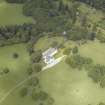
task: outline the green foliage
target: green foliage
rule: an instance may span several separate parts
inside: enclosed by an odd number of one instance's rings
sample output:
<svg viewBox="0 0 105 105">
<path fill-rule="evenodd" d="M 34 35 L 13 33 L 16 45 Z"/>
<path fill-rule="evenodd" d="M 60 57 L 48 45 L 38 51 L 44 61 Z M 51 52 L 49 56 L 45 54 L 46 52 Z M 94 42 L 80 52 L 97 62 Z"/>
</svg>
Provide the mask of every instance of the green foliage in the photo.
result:
<svg viewBox="0 0 105 105">
<path fill-rule="evenodd" d="M 101 102 L 97 105 L 105 105 L 105 103 Z"/>
<path fill-rule="evenodd" d="M 90 5 L 91 6 L 97 8 L 95 9 L 100 9 L 104 11 L 105 11 L 105 5 L 104 7 L 105 1 L 105 0 L 77 0 L 75 1 L 80 1 Z"/>
<path fill-rule="evenodd" d="M 20 94 L 23 98 L 24 97 L 28 94 L 28 89 L 25 87 L 21 89 Z"/>
<path fill-rule="evenodd" d="M 38 38 L 39 36 L 39 31 L 37 30 L 36 32 L 35 27 L 35 25 L 33 24 L 24 24 L 22 25 L 14 25 L 10 26 L 0 27 L 0 46 L 8 45 L 11 44 L 23 42 L 27 42 L 27 41 L 31 40 L 31 42 L 32 42 Z"/>
<path fill-rule="evenodd" d="M 28 76 L 29 74 L 30 76 L 33 72 L 33 71 L 31 67 L 27 69 Z"/>
<path fill-rule="evenodd" d="M 63 52 L 64 55 L 70 55 L 71 51 L 71 48 L 65 48 Z"/>
<path fill-rule="evenodd" d="M 39 79 L 36 77 L 31 78 L 28 82 L 28 85 L 31 86 L 37 86 L 39 83 Z"/>
<path fill-rule="evenodd" d="M 6 74 L 10 72 L 9 68 L 4 68 L 3 71 L 4 74 Z"/>
<path fill-rule="evenodd" d="M 73 55 L 74 54 L 77 54 L 78 52 L 78 47 L 76 45 L 72 50 Z"/>
<path fill-rule="evenodd" d="M 10 71 L 10 69 L 8 68 L 4 68 L 0 70 L 0 76 L 2 76 L 9 73 Z"/>
<path fill-rule="evenodd" d="M 18 58 L 20 56 L 16 53 L 14 53 L 13 56 L 13 58 Z"/>
<path fill-rule="evenodd" d="M 90 69 L 92 70 L 89 70 L 88 74 L 89 78 L 90 76 L 94 82 L 99 83 L 100 83 L 101 80 L 101 85 L 103 85 L 102 81 L 103 82 L 105 81 L 101 79 L 104 78 L 105 74 L 105 66 L 98 64 L 94 66 Z"/>
<path fill-rule="evenodd" d="M 39 63 L 40 62 L 42 57 L 42 53 L 41 50 L 37 50 L 39 51 L 34 51 L 36 52 L 32 53 L 31 58 L 32 63 Z"/>
<path fill-rule="evenodd" d="M 105 41 L 105 36 L 100 30 L 97 34 L 97 36 L 96 36 L 98 40 L 102 43 L 104 43 Z"/>
<path fill-rule="evenodd" d="M 34 72 L 40 72 L 42 70 L 42 66 L 41 63 L 34 63 L 33 66 L 33 68 L 32 68 Z"/>
<path fill-rule="evenodd" d="M 47 99 L 48 98 L 48 94 L 46 92 L 40 91 L 41 92 L 36 92 L 32 94 L 32 99 L 36 101 L 39 100 L 43 101 Z"/>
<path fill-rule="evenodd" d="M 12 3 L 23 3 L 27 0 L 6 0 L 7 2 Z"/>
<path fill-rule="evenodd" d="M 72 55 L 74 56 L 68 57 L 66 59 L 66 63 L 68 64 L 73 68 L 83 69 L 81 68 L 86 66 L 84 65 L 90 65 L 92 62 L 93 61 L 89 58 L 82 57 L 79 55 Z"/>
</svg>

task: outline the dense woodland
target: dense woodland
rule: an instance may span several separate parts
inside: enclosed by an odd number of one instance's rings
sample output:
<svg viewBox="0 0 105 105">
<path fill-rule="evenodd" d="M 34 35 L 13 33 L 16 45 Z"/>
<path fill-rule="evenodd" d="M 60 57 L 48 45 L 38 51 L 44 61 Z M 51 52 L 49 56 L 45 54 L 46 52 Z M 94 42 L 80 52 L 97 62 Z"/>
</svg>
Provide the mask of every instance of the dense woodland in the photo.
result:
<svg viewBox="0 0 105 105">
<path fill-rule="evenodd" d="M 0 45 L 2 46 L 8 44 L 14 43 L 27 42 L 31 39 L 36 39 L 41 35 L 44 33 L 50 33 L 50 34 L 50 36 L 54 34 L 51 34 L 51 33 L 55 33 L 57 35 L 62 35 L 62 34 L 65 30 L 67 33 L 65 36 L 67 39 L 76 40 L 74 41 L 83 39 L 88 40 L 94 40 L 95 36 L 96 36 L 94 32 L 92 30 L 91 32 L 86 28 L 88 27 L 82 24 L 81 23 L 81 27 L 75 27 L 75 25 L 74 25 L 76 21 L 77 16 L 76 15 L 77 9 L 79 6 L 79 4 L 74 2 L 70 5 L 72 6 L 64 5 L 65 4 L 61 1 L 57 0 L 25 0 L 27 1 L 21 0 L 15 0 L 17 1 L 11 0 L 7 0 L 8 2 L 13 3 L 24 3 L 23 11 L 24 15 L 28 16 L 32 16 L 34 18 L 35 22 L 34 24 L 29 24 L 10 26 L 0 27 Z M 85 20 L 84 23 L 85 24 Z"/>
<path fill-rule="evenodd" d="M 97 8 L 95 9 L 100 9 L 104 11 L 105 11 L 105 0 L 77 0 L 75 1 L 80 1 L 90 5 L 93 7 Z"/>
</svg>

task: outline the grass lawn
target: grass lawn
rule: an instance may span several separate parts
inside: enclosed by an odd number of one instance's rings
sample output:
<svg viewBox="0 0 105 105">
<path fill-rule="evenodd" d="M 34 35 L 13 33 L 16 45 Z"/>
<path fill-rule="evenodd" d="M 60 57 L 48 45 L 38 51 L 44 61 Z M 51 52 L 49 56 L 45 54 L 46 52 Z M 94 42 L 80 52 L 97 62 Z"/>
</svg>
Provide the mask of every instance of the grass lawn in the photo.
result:
<svg viewBox="0 0 105 105">
<path fill-rule="evenodd" d="M 99 21 L 105 16 L 103 12 L 99 10 L 96 10 L 94 7 L 94 9 L 87 5 L 83 3 L 82 2 L 79 8 L 79 9 L 82 13 L 87 14 L 89 20 L 93 23 L 95 23 Z"/>
<path fill-rule="evenodd" d="M 94 41 L 96 42 L 88 42 L 88 43 L 81 46 L 79 52 L 80 50 L 80 54 L 83 56 L 89 57 L 93 59 L 95 63 L 97 63 L 104 64 L 105 66 L 105 46 L 104 42 L 103 44 L 98 41 Z"/>
<path fill-rule="evenodd" d="M 63 62 L 61 62 L 61 63 L 52 68 L 47 71 L 42 72 L 41 76 L 40 77 L 41 84 L 43 89 L 51 95 L 55 100 L 55 105 L 86 105 L 90 104 L 93 105 L 97 105 L 97 103 L 101 102 L 105 102 L 105 89 L 102 89 L 92 82 L 92 80 L 87 77 L 87 74 L 85 70 L 81 71 L 76 70 L 69 67 Z"/>
<path fill-rule="evenodd" d="M 9 25 L 20 24 L 34 22 L 32 18 L 31 17 L 27 17 L 22 14 L 22 9 L 23 5 L 19 4 L 11 4 L 7 3 L 3 0 L 0 0 L 0 26 L 5 25 Z"/>
<path fill-rule="evenodd" d="M 3 47 L 0 48 L 0 70 L 2 70 L 2 68 L 8 67 L 10 69 L 10 73 L 1 77 L 0 78 L 0 97 L 2 97 L 2 95 L 3 95 L 9 90 L 12 88 L 21 81 L 25 79 L 27 76 L 26 71 L 29 66 L 29 56 L 26 50 L 26 45 L 24 44 L 18 44 L 16 45 L 15 45 Z M 13 53 L 16 53 L 20 56 L 17 59 L 13 58 Z M 6 105 L 8 104 L 4 104 L 2 105 Z M 13 104 L 16 105 L 18 104 Z"/>
<path fill-rule="evenodd" d="M 62 44 L 60 43 L 64 42 L 64 38 L 59 36 L 58 38 L 58 36 L 54 37 L 51 37 L 45 36 L 41 38 L 37 41 L 37 42 L 34 47 L 35 49 L 39 49 L 44 50 L 49 48 L 49 46 L 50 48 L 53 42 L 57 42 L 58 44 Z"/>
</svg>

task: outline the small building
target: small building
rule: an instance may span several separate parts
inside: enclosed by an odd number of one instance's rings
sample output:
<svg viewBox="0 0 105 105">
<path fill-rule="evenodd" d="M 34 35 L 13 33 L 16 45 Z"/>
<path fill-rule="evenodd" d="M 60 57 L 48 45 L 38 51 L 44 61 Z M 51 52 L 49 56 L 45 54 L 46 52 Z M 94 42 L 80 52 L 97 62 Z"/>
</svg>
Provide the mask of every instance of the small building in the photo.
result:
<svg viewBox="0 0 105 105">
<path fill-rule="evenodd" d="M 50 64 L 54 62 L 55 60 L 55 58 L 53 56 L 58 52 L 57 48 L 49 48 L 49 49 L 42 53 L 43 59 L 46 64 Z"/>
</svg>

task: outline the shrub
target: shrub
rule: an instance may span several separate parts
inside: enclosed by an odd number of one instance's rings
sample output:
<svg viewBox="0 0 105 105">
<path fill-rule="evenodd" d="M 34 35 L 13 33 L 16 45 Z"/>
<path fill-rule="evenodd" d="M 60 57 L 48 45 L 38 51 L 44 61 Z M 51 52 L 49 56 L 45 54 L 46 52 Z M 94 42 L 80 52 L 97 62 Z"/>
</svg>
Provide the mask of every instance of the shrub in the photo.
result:
<svg viewBox="0 0 105 105">
<path fill-rule="evenodd" d="M 10 72 L 9 68 L 4 68 L 3 71 L 4 74 L 6 74 Z"/>
<path fill-rule="evenodd" d="M 65 55 L 69 55 L 71 51 L 71 48 L 65 48 L 63 54 Z"/>
<path fill-rule="evenodd" d="M 34 63 L 33 66 L 33 71 L 36 72 L 40 72 L 42 70 L 42 66 L 41 63 Z"/>
<path fill-rule="evenodd" d="M 76 45 L 72 50 L 73 55 L 74 54 L 78 53 L 78 47 Z"/>
<path fill-rule="evenodd" d="M 21 89 L 20 94 L 22 97 L 26 96 L 28 93 L 28 89 L 25 87 Z"/>
<path fill-rule="evenodd" d="M 13 58 L 18 58 L 20 56 L 16 53 L 14 53 L 13 56 Z"/>
</svg>

